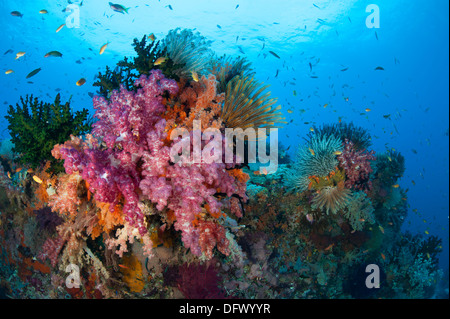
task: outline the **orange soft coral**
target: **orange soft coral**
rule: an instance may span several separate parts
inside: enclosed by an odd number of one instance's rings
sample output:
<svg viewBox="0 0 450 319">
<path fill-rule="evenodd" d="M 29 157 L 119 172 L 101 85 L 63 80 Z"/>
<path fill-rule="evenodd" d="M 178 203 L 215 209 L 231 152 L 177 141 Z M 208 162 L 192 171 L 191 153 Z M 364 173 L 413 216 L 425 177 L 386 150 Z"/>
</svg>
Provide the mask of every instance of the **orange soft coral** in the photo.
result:
<svg viewBox="0 0 450 319">
<path fill-rule="evenodd" d="M 250 176 L 241 169 L 230 169 L 232 170 L 228 170 L 229 175 L 230 175 L 236 178 L 239 182 L 244 183 L 246 183 L 250 178 Z"/>
<path fill-rule="evenodd" d="M 108 203 L 97 202 L 96 205 L 101 210 L 98 212 L 99 224 L 104 232 L 108 232 L 118 225 L 122 225 L 124 220 L 123 219 L 122 210 L 120 205 L 116 205 L 112 213 L 110 209 L 110 204 Z"/>
<path fill-rule="evenodd" d="M 201 120 L 202 130 L 209 128 L 221 128 L 222 122 L 220 118 L 221 108 L 221 104 L 224 100 L 224 94 L 217 94 L 216 86 L 217 82 L 215 76 L 210 73 L 207 79 L 206 76 L 202 76 L 199 82 L 191 82 L 191 86 L 186 88 L 180 95 L 180 101 L 189 108 L 189 115 L 181 126 L 185 127 L 189 130 L 192 130 L 194 120 Z"/>
</svg>

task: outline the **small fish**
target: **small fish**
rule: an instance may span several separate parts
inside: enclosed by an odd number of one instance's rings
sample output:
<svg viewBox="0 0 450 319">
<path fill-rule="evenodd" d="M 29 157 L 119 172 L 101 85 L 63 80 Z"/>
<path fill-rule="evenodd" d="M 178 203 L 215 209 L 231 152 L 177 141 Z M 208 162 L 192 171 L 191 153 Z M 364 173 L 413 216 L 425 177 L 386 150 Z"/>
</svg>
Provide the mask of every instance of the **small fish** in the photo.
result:
<svg viewBox="0 0 450 319">
<path fill-rule="evenodd" d="M 18 11 L 13 11 L 12 10 L 11 15 L 17 17 L 21 17 L 22 19 L 23 15 L 23 14 Z"/>
<path fill-rule="evenodd" d="M 235 9 L 236 9 L 240 6 L 238 5 L 240 4 L 236 5 Z"/>
<path fill-rule="evenodd" d="M 118 264 L 119 267 L 125 269 L 130 269 L 130 268 L 122 264 Z"/>
<path fill-rule="evenodd" d="M 217 26 L 219 29 L 223 29 L 222 28 L 218 23 Z"/>
<path fill-rule="evenodd" d="M 76 83 L 77 86 L 81 86 L 86 83 L 86 79 L 84 78 L 80 78 L 82 79 L 79 79 Z"/>
<path fill-rule="evenodd" d="M 386 114 L 388 115 L 383 115 L 383 118 L 388 119 L 390 118 L 391 114 Z"/>
<path fill-rule="evenodd" d="M 315 79 L 319 77 L 317 76 L 313 76 L 315 75 L 309 77 L 311 78 L 315 78 Z"/>
<path fill-rule="evenodd" d="M 56 29 L 56 33 L 58 33 L 65 25 L 65 23 L 61 25 Z"/>
<path fill-rule="evenodd" d="M 131 8 L 126 8 L 123 6 L 119 4 L 114 4 L 110 2 L 109 1 L 109 6 L 110 6 L 112 10 L 123 14 L 126 13 L 128 14 L 128 9 L 130 9 Z"/>
<path fill-rule="evenodd" d="M 306 219 L 311 223 L 315 222 L 314 221 L 313 215 L 311 214 L 306 214 Z"/>
<path fill-rule="evenodd" d="M 149 39 L 153 42 L 153 40 L 154 42 L 156 38 L 155 37 L 153 33 L 149 35 L 148 38 Z"/>
<path fill-rule="evenodd" d="M 386 260 L 386 258 L 384 254 L 382 253 L 380 253 L 381 256 L 384 261 Z"/>
<path fill-rule="evenodd" d="M 38 12 L 41 14 L 46 14 L 49 12 L 47 10 L 43 9 Z"/>
<path fill-rule="evenodd" d="M 335 150 L 334 155 L 338 156 L 342 154 L 342 151 L 336 151 Z"/>
<path fill-rule="evenodd" d="M 27 79 L 37 74 L 37 73 L 41 71 L 41 68 L 38 68 L 29 73 L 26 77 Z"/>
<path fill-rule="evenodd" d="M 414 180 L 412 180 L 411 182 L 415 187 L 416 184 Z"/>
<path fill-rule="evenodd" d="M 46 58 L 49 57 L 62 57 L 62 54 L 58 51 L 51 51 L 47 53 L 43 56 Z"/>
<path fill-rule="evenodd" d="M 308 148 L 312 156 L 315 156 L 315 153 L 313 149 L 309 148 Z"/>
<path fill-rule="evenodd" d="M 5 74 L 10 74 L 14 72 L 12 69 L 9 69 L 5 71 Z"/>
<path fill-rule="evenodd" d="M 26 52 L 22 51 L 21 51 L 17 53 L 15 59 L 18 59 L 26 54 Z"/>
<path fill-rule="evenodd" d="M 319 9 L 320 9 L 320 7 L 313 3 L 313 6 Z"/>
<path fill-rule="evenodd" d="M 348 70 L 350 68 L 347 67 L 342 69 L 339 71 L 343 72 Z"/>
<path fill-rule="evenodd" d="M 328 104 L 329 103 L 324 104 L 323 108 L 324 107 L 325 109 L 328 105 Z"/>
<path fill-rule="evenodd" d="M 375 36 L 378 41 L 378 36 L 376 30 L 375 32 Z"/>
<path fill-rule="evenodd" d="M 311 126 L 309 130 L 312 132 L 314 132 L 314 128 L 312 127 Z"/>
<path fill-rule="evenodd" d="M 370 112 L 372 110 L 370 108 L 366 108 L 365 110 L 366 112 Z"/>
<path fill-rule="evenodd" d="M 191 71 L 191 74 L 194 81 L 197 82 L 199 81 L 199 79 L 198 75 L 195 71 Z"/>
<path fill-rule="evenodd" d="M 108 41 L 107 43 L 103 45 L 100 49 L 99 54 L 102 55 L 105 51 L 109 43 Z"/>
<path fill-rule="evenodd" d="M 378 66 L 373 70 L 384 70 L 384 68 L 380 66 Z"/>
<path fill-rule="evenodd" d="M 329 246 L 324 249 L 324 251 L 328 251 L 328 250 L 332 249 L 332 248 L 334 245 L 334 243 L 330 244 Z"/>
<path fill-rule="evenodd" d="M 8 49 L 4 54 L 5 55 L 13 52 L 13 50 L 12 49 Z"/>
<path fill-rule="evenodd" d="M 38 177 L 39 176 L 34 175 L 33 178 L 34 181 L 40 184 L 42 184 L 43 181 Z"/>
<path fill-rule="evenodd" d="M 286 111 L 290 114 L 292 114 L 294 112 L 290 109 L 289 109 Z"/>
<path fill-rule="evenodd" d="M 429 231 L 427 230 L 425 230 L 425 234 L 429 235 Z"/>
<path fill-rule="evenodd" d="M 269 51 L 269 53 L 270 53 L 277 58 L 280 59 L 280 55 L 279 57 L 275 52 L 272 51 Z"/>
<path fill-rule="evenodd" d="M 396 184 L 391 186 L 394 188 L 398 188 L 399 186 L 399 184 Z"/>
<path fill-rule="evenodd" d="M 167 7 L 171 10 L 173 10 L 172 6 L 170 4 L 165 7 Z"/>
<path fill-rule="evenodd" d="M 154 63 L 155 66 L 160 65 L 165 62 L 166 62 L 167 58 L 165 57 L 159 57 Z"/>
<path fill-rule="evenodd" d="M 380 224 L 379 227 L 380 231 L 384 234 L 385 233 L 384 229 Z"/>
<path fill-rule="evenodd" d="M 11 179 L 11 176 L 9 170 L 7 173 L 8 178 Z"/>
</svg>

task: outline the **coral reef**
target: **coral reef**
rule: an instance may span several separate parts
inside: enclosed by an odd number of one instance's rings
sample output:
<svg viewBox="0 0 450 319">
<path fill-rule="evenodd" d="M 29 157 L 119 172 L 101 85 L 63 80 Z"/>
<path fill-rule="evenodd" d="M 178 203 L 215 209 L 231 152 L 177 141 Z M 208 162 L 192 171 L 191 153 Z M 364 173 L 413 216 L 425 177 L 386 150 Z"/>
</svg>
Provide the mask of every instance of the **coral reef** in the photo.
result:
<svg viewBox="0 0 450 319">
<path fill-rule="evenodd" d="M 270 174 L 261 173 L 260 163 L 238 163 L 242 154 L 234 154 L 230 163 L 224 161 L 226 127 L 277 127 L 284 120 L 263 86 L 254 77 L 247 59 L 223 57 L 210 61 L 209 41 L 190 30 L 176 29 L 159 43 L 149 37 L 132 43 L 138 56 L 120 61 L 114 71 L 108 68 L 98 79 L 99 95 L 93 98 L 95 112 L 93 121 L 87 121 L 84 113 L 73 115 L 58 101 L 52 106 L 27 97 L 21 105 L 34 105 L 33 122 L 54 117 L 55 127 L 67 120 L 59 140 L 52 140 L 45 146 L 54 158 L 64 164 L 64 171 L 47 172 L 53 160 L 43 153 L 26 158 L 23 151 L 0 156 L 0 296 L 11 298 L 262 298 L 431 298 L 442 275 L 438 263 L 443 241 L 435 236 L 412 235 L 401 230 L 408 210 L 406 191 L 396 183 L 406 169 L 403 156 L 392 150 L 374 157 L 367 131 L 352 124 L 326 124 L 310 133 L 298 150 L 296 161 L 291 163 L 286 149 L 280 148 L 278 169 Z M 380 289 L 370 290 L 365 285 L 367 264 L 377 264 L 380 269 Z M 219 137 L 202 139 L 196 146 L 193 137 L 213 128 Z M 195 148 L 209 153 L 215 160 L 194 160 Z M 11 119 L 23 121 L 28 111 L 18 107 Z M 17 134 L 17 144 L 27 148 L 28 138 Z M 71 286 L 77 278 L 80 287 Z"/>
</svg>

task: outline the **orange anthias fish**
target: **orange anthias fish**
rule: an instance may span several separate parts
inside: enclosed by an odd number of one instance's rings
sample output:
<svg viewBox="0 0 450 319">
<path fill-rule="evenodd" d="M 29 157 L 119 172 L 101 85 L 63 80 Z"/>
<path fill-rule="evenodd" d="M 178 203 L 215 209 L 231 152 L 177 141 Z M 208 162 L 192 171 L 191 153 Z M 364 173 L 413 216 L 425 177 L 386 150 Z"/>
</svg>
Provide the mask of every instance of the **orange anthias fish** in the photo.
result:
<svg viewBox="0 0 450 319">
<path fill-rule="evenodd" d="M 105 44 L 100 48 L 99 54 L 102 55 L 105 51 L 109 43 L 109 42 Z"/>
<path fill-rule="evenodd" d="M 41 180 L 38 176 L 34 175 L 33 178 L 33 180 L 40 184 L 43 182 L 42 179 Z"/>
<path fill-rule="evenodd" d="M 386 258 L 384 254 L 382 253 L 380 253 L 381 256 L 384 261 L 386 260 Z"/>
<path fill-rule="evenodd" d="M 313 149 L 309 148 L 309 150 L 312 156 L 315 156 L 315 153 Z"/>
<path fill-rule="evenodd" d="M 120 264 L 118 264 L 119 267 L 125 269 L 130 269 L 130 268 L 124 265 Z"/>
</svg>

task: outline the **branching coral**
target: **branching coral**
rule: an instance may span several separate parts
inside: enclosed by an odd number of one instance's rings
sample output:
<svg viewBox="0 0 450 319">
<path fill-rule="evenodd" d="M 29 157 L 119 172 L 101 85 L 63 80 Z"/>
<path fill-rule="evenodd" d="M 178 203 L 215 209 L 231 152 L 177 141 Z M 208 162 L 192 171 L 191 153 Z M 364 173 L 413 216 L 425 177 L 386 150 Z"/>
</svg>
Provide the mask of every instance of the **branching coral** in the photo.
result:
<svg viewBox="0 0 450 319">
<path fill-rule="evenodd" d="M 357 150 L 352 142 L 346 139 L 344 149 L 341 155 L 338 156 L 339 166 L 345 170 L 347 178 L 345 185 L 348 189 L 365 190 L 370 190 L 372 186 L 370 179 L 369 181 L 370 173 L 373 171 L 370 162 L 375 160 L 374 151 L 369 152 L 365 150 Z"/>
<path fill-rule="evenodd" d="M 174 65 L 174 63 L 171 59 L 167 59 L 163 64 L 154 65 L 158 58 L 164 58 L 166 54 L 165 50 L 161 49 L 159 40 L 156 42 L 152 41 L 148 43 L 145 34 L 139 42 L 137 38 L 134 39 L 132 44 L 137 55 L 130 59 L 126 57 L 121 61 L 120 60 L 112 71 L 107 65 L 104 73 L 99 72 L 97 76 L 97 81 L 92 85 L 99 87 L 99 94 L 105 98 L 109 98 L 113 90 L 119 90 L 120 86 L 124 86 L 128 91 L 134 91 L 138 88 L 133 84 L 142 74 L 149 75 L 152 69 L 161 69 L 166 77 L 178 79 L 178 77 L 174 72 L 183 65 Z"/>
<path fill-rule="evenodd" d="M 335 186 L 326 186 L 316 193 L 312 201 L 312 208 L 315 209 L 325 210 L 328 215 L 330 213 L 335 214 L 340 210 L 344 208 L 348 203 L 350 199 L 350 191 L 344 187 L 343 182 L 341 182 Z"/>
<path fill-rule="evenodd" d="M 331 135 L 314 135 L 309 142 L 299 147 L 296 156 L 296 161 L 293 166 L 291 173 L 287 180 L 289 187 L 303 191 L 307 190 L 311 181 L 309 178 L 313 176 L 322 177 L 328 176 L 328 174 L 335 170 L 338 164 L 338 160 L 336 158 L 336 154 L 342 150 L 342 143 L 339 139 Z"/>
<path fill-rule="evenodd" d="M 278 127 L 284 120 L 280 111 L 281 106 L 275 107 L 277 100 L 270 97 L 270 92 L 263 93 L 268 86 L 263 86 L 253 78 L 239 76 L 235 76 L 227 85 L 224 105 L 222 110 L 221 117 L 225 124 L 226 128 L 240 128 L 244 130 L 248 128 L 263 128 Z"/>
<path fill-rule="evenodd" d="M 60 98 L 60 94 L 58 94 L 55 99 L 54 103 L 45 103 L 32 96 L 21 97 L 21 106 L 18 102 L 15 109 L 11 104 L 9 107 L 7 116 L 5 116 L 9 123 L 8 127 L 14 147 L 14 151 L 20 154 L 19 159 L 20 162 L 29 164 L 34 168 L 48 160 L 52 162 L 51 171 L 56 172 L 61 171 L 61 165 L 57 163 L 51 155 L 51 151 L 54 145 L 61 143 L 68 139 L 71 134 L 79 135 L 87 132 L 91 129 L 87 123 L 88 110 L 84 109 L 73 113 L 70 107 L 70 101 L 62 104 Z"/>
</svg>

